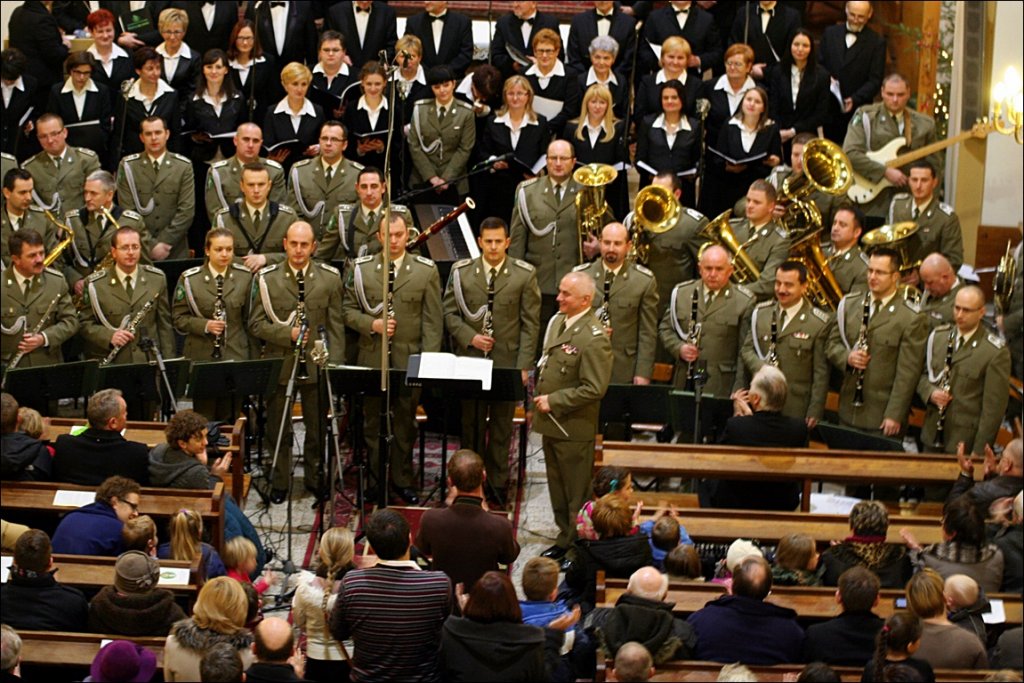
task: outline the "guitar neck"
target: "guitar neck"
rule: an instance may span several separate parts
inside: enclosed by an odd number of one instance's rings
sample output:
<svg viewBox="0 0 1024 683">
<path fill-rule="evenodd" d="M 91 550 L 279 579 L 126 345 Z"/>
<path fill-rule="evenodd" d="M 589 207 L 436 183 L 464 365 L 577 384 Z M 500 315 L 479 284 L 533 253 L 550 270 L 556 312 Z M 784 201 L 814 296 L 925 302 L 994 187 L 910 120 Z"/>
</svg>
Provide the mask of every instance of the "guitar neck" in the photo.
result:
<svg viewBox="0 0 1024 683">
<path fill-rule="evenodd" d="M 912 150 L 900 155 L 885 163 L 886 167 L 891 168 L 899 168 L 947 147 L 958 143 L 975 135 L 973 130 L 968 130 L 946 139 L 932 143 L 921 148 Z"/>
</svg>

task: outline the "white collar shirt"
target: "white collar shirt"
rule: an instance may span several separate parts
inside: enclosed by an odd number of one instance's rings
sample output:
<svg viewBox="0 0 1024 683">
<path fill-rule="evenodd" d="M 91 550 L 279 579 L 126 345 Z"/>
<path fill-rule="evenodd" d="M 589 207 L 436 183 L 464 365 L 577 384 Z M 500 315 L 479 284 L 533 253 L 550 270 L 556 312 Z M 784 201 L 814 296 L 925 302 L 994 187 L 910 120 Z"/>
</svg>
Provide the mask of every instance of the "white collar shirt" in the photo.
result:
<svg viewBox="0 0 1024 683">
<path fill-rule="evenodd" d="M 731 118 L 728 123 L 739 128 L 742 148 L 745 153 L 749 153 L 757 136 L 757 130 L 752 130 L 747 128 L 740 119 Z"/>
<path fill-rule="evenodd" d="M 735 113 L 743 97 L 747 91 L 755 86 L 754 81 L 748 76 L 744 83 L 740 86 L 739 91 L 735 91 L 730 87 L 727 76 L 723 76 L 715 83 L 714 90 L 724 90 L 728 99 L 730 110 L 730 115 Z"/>
<path fill-rule="evenodd" d="M 191 59 L 192 55 L 191 51 L 188 45 L 183 42 L 176 54 L 172 56 L 167 52 L 165 43 L 162 43 L 154 49 L 161 55 L 163 63 L 163 78 L 169 82 L 175 73 L 179 62 L 181 58 Z"/>
<path fill-rule="evenodd" d="M 0 81 L 0 90 L 2 90 L 2 94 L 3 102 L 5 107 L 9 106 L 12 95 L 14 90 L 19 90 L 25 93 L 23 78 L 19 76 L 14 82 L 10 84 Z"/>
<path fill-rule="evenodd" d="M 293 130 L 297 135 L 301 123 L 302 117 L 307 115 L 313 117 L 316 115 L 313 105 L 309 99 L 304 99 L 302 108 L 297 112 L 293 112 L 288 105 L 288 100 L 286 96 L 278 104 L 275 108 L 274 113 L 285 113 L 289 115 L 292 123 Z"/>
<path fill-rule="evenodd" d="M 667 125 L 664 114 L 660 114 L 652 123 L 652 128 L 661 128 L 665 133 L 669 148 L 671 148 L 674 144 L 676 137 L 680 131 L 693 131 L 689 123 L 688 119 L 685 115 L 681 116 L 678 127 L 671 131 Z"/>
<path fill-rule="evenodd" d="M 517 147 L 521 132 L 523 128 L 529 125 L 538 125 L 537 120 L 531 120 L 528 115 L 524 113 L 524 115 L 518 126 L 515 126 L 511 119 L 510 113 L 506 112 L 505 114 L 495 117 L 494 122 L 505 125 L 509 129 L 511 144 L 513 150 Z"/>
<path fill-rule="evenodd" d="M 528 68 L 524 73 L 525 76 L 535 75 L 541 88 L 547 88 L 551 78 L 554 76 L 565 77 L 565 68 L 562 60 L 556 60 L 552 68 L 547 74 L 543 74 L 535 63 Z"/>
<path fill-rule="evenodd" d="M 109 55 L 105 58 L 101 55 L 94 44 L 89 47 L 86 51 L 93 55 L 96 62 L 101 66 L 108 77 L 112 75 L 113 63 L 115 59 L 122 58 L 128 59 L 128 53 L 115 43 L 113 43 Z"/>
<path fill-rule="evenodd" d="M 344 63 L 342 63 L 339 70 L 332 76 L 327 74 L 322 64 L 318 62 L 311 71 L 315 74 L 318 73 L 324 74 L 327 82 L 327 86 L 329 89 L 335 78 L 342 75 L 347 76 L 350 72 L 348 65 Z"/>
<path fill-rule="evenodd" d="M 362 110 L 366 112 L 371 129 L 376 129 L 379 118 L 382 112 L 387 111 L 387 98 L 382 98 L 380 103 L 376 109 L 370 107 L 367 102 L 365 96 L 361 96 L 358 101 L 357 106 L 357 110 Z"/>
<path fill-rule="evenodd" d="M 82 119 L 86 98 L 88 92 L 99 92 L 98 87 L 91 78 L 88 80 L 84 89 L 80 91 L 74 89 L 72 78 L 69 76 L 66 80 L 61 90 L 61 93 L 71 93 L 75 104 L 76 110 L 79 120 Z"/>
<path fill-rule="evenodd" d="M 355 24 L 359 41 L 360 47 L 364 46 L 368 22 L 370 17 L 370 13 L 373 11 L 372 6 L 368 12 L 362 12 L 357 10 L 355 2 L 352 2 L 353 8 Z"/>
<path fill-rule="evenodd" d="M 610 83 L 618 86 L 618 82 L 614 71 L 610 71 L 607 81 L 601 81 L 599 80 L 593 67 L 590 67 L 587 74 L 586 86 L 589 86 L 595 83 L 600 83 L 606 85 Z"/>
<path fill-rule="evenodd" d="M 289 7 L 289 2 L 283 2 L 281 5 L 271 6 L 270 11 L 274 36 L 274 41 L 277 53 L 280 56 L 284 51 L 284 45 L 287 28 L 287 22 Z"/>
</svg>

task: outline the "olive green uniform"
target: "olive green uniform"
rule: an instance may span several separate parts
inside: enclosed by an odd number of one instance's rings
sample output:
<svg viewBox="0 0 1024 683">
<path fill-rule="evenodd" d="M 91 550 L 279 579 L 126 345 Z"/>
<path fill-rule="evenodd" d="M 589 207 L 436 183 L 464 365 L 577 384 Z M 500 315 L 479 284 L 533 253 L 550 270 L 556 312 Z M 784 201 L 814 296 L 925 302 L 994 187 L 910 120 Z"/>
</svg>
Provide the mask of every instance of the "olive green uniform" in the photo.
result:
<svg viewBox="0 0 1024 683">
<path fill-rule="evenodd" d="M 233 236 L 236 261 L 240 262 L 243 257 L 250 254 L 259 254 L 265 256 L 268 265 L 285 262 L 284 241 L 288 228 L 299 219 L 291 207 L 270 202 L 266 203 L 260 213 L 258 225 L 254 222 L 254 214 L 250 213 L 244 200 L 240 200 L 227 209 L 222 209 L 216 214 L 215 223 L 217 227 L 230 230 Z"/>
<path fill-rule="evenodd" d="M 122 159 L 118 169 L 117 196 L 121 205 L 142 215 L 150 232 L 153 244 L 162 243 L 172 246 L 166 259 L 173 260 L 189 258 L 187 234 L 194 218 L 195 202 L 195 189 L 192 162 L 187 157 L 171 152 L 165 152 L 158 169 L 154 169 L 153 161 L 147 154 L 132 154 Z"/>
<path fill-rule="evenodd" d="M 87 278 L 84 289 L 85 307 L 79 312 L 80 334 L 84 341 L 84 358 L 103 360 L 112 349 L 111 339 L 115 330 L 127 328 L 128 323 L 151 301 L 155 302 L 135 327 L 135 339 L 122 348 L 111 363 L 117 365 L 148 362 L 148 354 L 138 347 L 141 328 L 145 327 L 149 337 L 155 339 L 163 356 L 168 359 L 176 356 L 166 279 L 162 271 L 150 265 L 139 264 L 133 274 L 133 292 L 131 296 L 116 274 L 116 269 L 98 271 Z"/>
<path fill-rule="evenodd" d="M 926 288 L 922 291 L 920 304 L 921 312 L 927 317 L 930 330 L 934 330 L 939 326 L 945 324 L 951 324 L 955 322 L 953 309 L 957 292 L 964 286 L 958 277 L 949 292 L 942 296 L 931 295 Z"/>
<path fill-rule="evenodd" d="M 346 203 L 354 203 L 357 199 L 356 188 L 359 172 L 364 168 L 361 164 L 342 158 L 328 179 L 325 173 L 321 156 L 295 162 L 288 177 L 289 202 L 303 219 L 314 226 L 315 235 L 318 242 L 322 240 L 324 233 L 328 229 L 331 218 L 336 216 L 338 205 Z"/>
<path fill-rule="evenodd" d="M 139 233 L 142 246 L 141 259 L 143 263 L 151 263 L 149 252 L 153 244 L 142 216 L 136 212 L 113 205 L 109 210 L 117 224 L 112 223 L 100 214 L 90 215 L 84 207 L 76 211 L 67 213 L 64 220 L 74 232 L 74 239 L 64 254 L 64 273 L 71 285 L 92 273 L 105 257 L 110 255 L 112 247 L 112 239 L 117 230 L 117 226 L 134 228 Z"/>
<path fill-rule="evenodd" d="M 413 166 L 411 176 L 412 186 L 427 184 L 430 178 L 436 176 L 449 181 L 466 174 L 468 162 L 476 143 L 475 115 L 471 105 L 459 99 L 454 99 L 447 106 L 447 112 L 443 121 L 438 119 L 438 109 L 435 98 L 427 98 L 416 103 L 413 110 L 411 126 L 408 137 L 408 144 Z M 463 178 L 455 186 L 459 196 L 465 196 L 469 190 L 468 179 Z"/>
<path fill-rule="evenodd" d="M 41 274 L 33 278 L 27 293 L 19 285 L 13 268 L 8 268 L 0 279 L 0 293 L 2 297 L 2 324 L 0 328 L 2 343 L 0 354 L 6 366 L 17 352 L 17 347 L 24 336 L 36 328 L 45 315 L 45 321 L 39 332 L 45 339 L 44 345 L 23 356 L 17 365 L 20 369 L 63 363 L 61 345 L 79 330 L 79 322 L 70 298 L 66 280 L 60 272 L 51 268 L 45 268 Z"/>
<path fill-rule="evenodd" d="M 36 231 L 43 238 L 46 254 L 50 253 L 59 241 L 66 236 L 64 232 L 58 230 L 54 224 L 47 219 L 43 211 L 37 207 L 31 205 L 19 220 L 18 230 L 29 229 Z M 11 266 L 8 241 L 15 231 L 8 212 L 5 206 L 0 209 L 0 261 L 5 269 Z"/>
<path fill-rule="evenodd" d="M 215 224 L 215 216 L 220 210 L 228 208 L 243 197 L 241 190 L 241 172 L 245 164 L 236 156 L 213 163 L 207 172 L 205 187 L 205 208 L 211 224 Z M 261 158 L 257 161 L 267 167 L 271 184 L 269 200 L 278 204 L 285 203 L 287 190 L 283 167 L 277 161 Z"/>
<path fill-rule="evenodd" d="M 932 253 L 939 252 L 949 260 L 954 271 L 958 271 L 964 261 L 962 232 L 959 219 L 952 207 L 933 196 L 924 210 L 915 217 L 916 208 L 912 195 L 908 193 L 899 193 L 894 196 L 889 208 L 888 223 L 912 221 L 919 227 L 916 234 L 910 238 L 913 248 L 910 255 L 912 262 L 919 262 Z"/>
<path fill-rule="evenodd" d="M 760 275 L 756 281 L 744 283 L 759 301 L 767 300 L 774 296 L 776 270 L 788 257 L 791 244 L 787 232 L 774 221 L 769 221 L 757 229 L 756 234 L 752 234 L 750 221 L 746 218 L 729 220 L 729 223 L 739 243 L 745 245 L 744 250 L 760 271 Z"/>
<path fill-rule="evenodd" d="M 828 265 L 844 295 L 856 291 L 864 291 L 867 287 L 866 275 L 868 263 L 868 258 L 859 245 L 855 244 L 844 252 L 837 255 L 833 245 L 825 246 L 824 251 L 828 259 Z"/>
<path fill-rule="evenodd" d="M 50 210 L 57 216 L 84 206 L 83 188 L 85 180 L 91 173 L 100 169 L 100 160 L 94 150 L 67 145 L 63 154 L 59 168 L 50 155 L 44 151 L 35 155 L 24 162 L 22 168 L 30 172 L 33 178 L 33 201 L 41 208 Z"/>
<path fill-rule="evenodd" d="M 675 285 L 692 279 L 697 276 L 697 253 L 703 242 L 697 235 L 709 221 L 701 212 L 686 207 L 680 213 L 675 225 L 666 232 L 650 235 L 646 238 L 649 244 L 647 260 L 645 264 L 655 276 L 658 294 L 658 321 L 662 318 L 668 307 L 670 294 Z M 635 234 L 634 213 L 630 212 L 623 223 L 631 232 L 634 244 L 638 244 L 639 237 Z"/>
<path fill-rule="evenodd" d="M 365 211 L 361 204 L 344 203 L 337 207 L 335 219 L 330 222 L 330 230 L 325 232 L 316 253 L 317 260 L 336 261 L 348 260 L 379 252 L 382 246 L 378 238 L 380 224 L 385 208 L 382 204 L 372 211 Z M 406 206 L 393 203 L 391 210 L 393 214 L 401 214 L 408 228 L 414 227 L 413 217 Z"/>
<path fill-rule="evenodd" d="M 555 297 L 562 278 L 581 262 L 575 198 L 580 186 L 572 179 L 564 181 L 561 201 L 556 200 L 550 178 L 540 177 L 521 182 L 516 191 L 516 203 L 513 210 L 510 228 L 511 244 L 508 252 L 510 256 L 527 261 L 537 269 L 538 284 L 543 295 Z"/>
<path fill-rule="evenodd" d="M 8 171 L 19 167 L 16 157 L 5 152 L 0 152 L 0 183 L 6 175 Z M 2 198 L 0 198 L 0 204 L 2 204 Z"/>
</svg>

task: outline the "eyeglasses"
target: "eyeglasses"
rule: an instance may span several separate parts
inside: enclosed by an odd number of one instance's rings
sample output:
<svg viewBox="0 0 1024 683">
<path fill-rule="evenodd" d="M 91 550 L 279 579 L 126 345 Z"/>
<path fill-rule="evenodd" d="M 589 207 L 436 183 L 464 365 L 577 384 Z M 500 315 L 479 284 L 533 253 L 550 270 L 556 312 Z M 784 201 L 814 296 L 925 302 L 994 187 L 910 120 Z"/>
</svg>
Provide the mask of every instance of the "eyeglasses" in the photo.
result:
<svg viewBox="0 0 1024 683">
<path fill-rule="evenodd" d="M 91 76 L 92 70 L 88 69 L 89 70 L 72 70 L 71 73 L 73 75 L 85 77 Z"/>
<path fill-rule="evenodd" d="M 978 307 L 972 308 L 956 305 L 953 306 L 954 313 L 974 313 L 984 309 L 982 307 Z"/>
<path fill-rule="evenodd" d="M 59 137 L 64 131 L 63 128 L 57 131 L 48 133 L 37 132 L 37 137 L 43 140 L 47 140 Z"/>
<path fill-rule="evenodd" d="M 236 38 L 236 41 L 241 41 L 250 42 L 254 41 L 254 37 L 252 36 L 241 36 L 241 35 Z"/>
<path fill-rule="evenodd" d="M 331 137 L 323 136 L 318 139 L 322 143 L 338 143 L 338 144 L 346 142 L 346 138 Z"/>
<path fill-rule="evenodd" d="M 185 35 L 185 31 L 180 29 L 168 29 L 160 32 L 162 35 L 179 36 Z"/>
<path fill-rule="evenodd" d="M 726 61 L 725 66 L 731 68 L 744 68 L 747 64 L 746 62 L 734 61 Z"/>
<path fill-rule="evenodd" d="M 134 513 L 138 513 L 139 503 L 134 503 L 128 500 L 124 499 L 120 499 L 120 502 L 130 507 Z"/>
<path fill-rule="evenodd" d="M 538 48 L 534 50 L 534 55 L 547 54 L 553 54 L 558 52 L 558 50 L 554 48 Z"/>
<path fill-rule="evenodd" d="M 557 162 L 569 162 L 573 161 L 574 157 L 562 156 L 553 156 L 549 155 L 546 157 L 548 161 Z"/>
<path fill-rule="evenodd" d="M 131 244 L 129 245 L 121 245 L 116 247 L 117 251 L 124 253 L 132 253 L 136 252 L 141 251 L 141 245 Z"/>
</svg>

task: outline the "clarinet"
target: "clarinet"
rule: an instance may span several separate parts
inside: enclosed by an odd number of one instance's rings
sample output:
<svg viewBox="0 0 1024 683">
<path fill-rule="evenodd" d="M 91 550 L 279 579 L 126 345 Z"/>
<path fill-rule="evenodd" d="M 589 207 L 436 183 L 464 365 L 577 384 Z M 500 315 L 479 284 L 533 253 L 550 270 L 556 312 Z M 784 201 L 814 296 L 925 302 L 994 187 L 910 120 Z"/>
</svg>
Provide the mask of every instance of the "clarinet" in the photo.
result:
<svg viewBox="0 0 1024 683">
<path fill-rule="evenodd" d="M 764 362 L 770 365 L 777 368 L 779 364 L 779 359 L 777 354 L 778 320 L 777 311 L 773 311 L 770 329 L 770 342 L 768 352 Z"/>
<path fill-rule="evenodd" d="M 394 297 L 394 289 L 396 274 L 396 270 L 394 262 L 392 260 L 388 276 L 388 280 L 386 300 L 386 317 L 384 321 L 384 333 L 387 343 L 388 356 L 391 357 L 392 343 L 392 339 L 387 333 L 388 322 L 395 318 Z"/>
<path fill-rule="evenodd" d="M 226 322 L 227 316 L 226 308 L 223 297 L 223 276 L 218 276 L 216 282 L 216 295 L 213 308 L 213 320 Z M 224 344 L 225 333 L 221 332 L 214 336 L 213 343 L 212 360 L 220 360 L 222 357 L 222 348 Z"/>
<path fill-rule="evenodd" d="M 606 333 L 611 329 L 609 310 L 610 296 L 610 292 L 612 281 L 610 270 L 606 275 L 603 286 L 603 299 L 602 304 L 597 313 L 599 318 Z"/>
<path fill-rule="evenodd" d="M 871 297 L 865 293 L 864 298 L 862 318 L 862 323 L 855 348 L 866 353 L 868 352 L 868 340 L 867 331 L 870 320 L 871 302 Z M 864 381 L 865 369 L 856 369 L 856 381 L 853 405 L 859 407 L 864 406 Z"/>
<path fill-rule="evenodd" d="M 488 278 L 487 293 L 487 304 L 483 320 L 482 333 L 493 340 L 494 336 L 493 311 L 495 292 L 495 277 Z M 484 351 L 484 358 L 490 357 L 490 351 Z"/>
<path fill-rule="evenodd" d="M 939 382 L 939 388 L 944 392 L 949 393 L 951 388 L 951 374 L 953 357 L 957 335 L 957 329 L 954 328 L 951 332 L 948 341 L 944 365 Z M 944 447 L 945 443 L 944 434 L 944 425 L 949 402 L 938 409 L 938 419 L 936 425 L 936 432 L 933 447 L 940 449 Z"/>
<path fill-rule="evenodd" d="M 40 333 L 45 326 L 47 321 L 50 317 L 60 300 L 61 295 L 59 294 L 53 298 L 37 323 L 29 333 L 29 337 Z M 0 385 L 5 384 L 7 373 L 11 370 L 15 369 L 27 352 L 18 350 L 8 363 L 3 372 L 3 380 Z"/>
<path fill-rule="evenodd" d="M 137 329 L 148 313 L 155 305 L 162 293 L 158 292 L 142 306 L 143 307 L 129 320 L 128 325 L 122 329 L 134 335 Z M 115 359 L 119 353 L 127 344 L 123 346 L 115 346 L 100 363 L 100 367 L 110 365 Z"/>
<path fill-rule="evenodd" d="M 300 333 L 296 340 L 296 354 L 299 364 L 296 378 L 300 380 L 305 380 L 309 378 L 308 370 L 304 351 L 305 339 L 309 326 L 308 316 L 305 299 L 305 284 L 303 271 L 299 270 L 297 274 L 296 279 L 298 287 L 298 301 L 296 307 L 297 320 L 300 326 Z"/>
<path fill-rule="evenodd" d="M 700 295 L 697 289 L 695 288 L 692 295 L 690 322 L 688 333 L 684 342 L 700 347 L 702 332 L 702 323 L 698 321 L 698 314 Z M 694 381 L 694 367 L 695 363 L 689 362 L 687 370 L 687 383 Z"/>
</svg>

